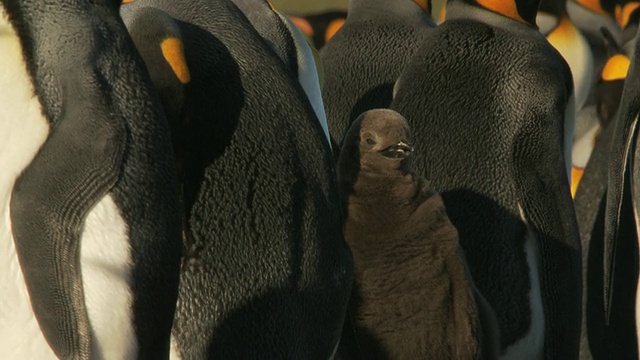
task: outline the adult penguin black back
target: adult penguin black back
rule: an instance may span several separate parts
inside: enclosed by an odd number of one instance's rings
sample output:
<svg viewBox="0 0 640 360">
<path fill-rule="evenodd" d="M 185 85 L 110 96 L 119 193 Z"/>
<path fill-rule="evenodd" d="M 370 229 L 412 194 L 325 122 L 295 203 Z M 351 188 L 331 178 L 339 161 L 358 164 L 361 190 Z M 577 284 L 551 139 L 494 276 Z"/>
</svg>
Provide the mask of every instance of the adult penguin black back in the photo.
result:
<svg viewBox="0 0 640 360">
<path fill-rule="evenodd" d="M 352 121 L 365 111 L 375 108 L 387 108 L 391 102 L 394 84 L 409 59 L 416 52 L 421 36 L 436 25 L 429 16 L 430 2 L 406 0 L 350 0 L 347 20 L 342 27 L 320 51 L 325 76 L 322 90 L 330 132 L 335 143 L 341 144 L 343 137 Z"/>
<path fill-rule="evenodd" d="M 565 122 L 572 93 L 571 73 L 566 63 L 534 26 L 538 1 L 469 1 L 455 0 L 447 3 L 447 20 L 427 36 L 398 81 L 397 93 L 390 107 L 405 116 L 420 143 L 416 144 L 414 168 L 425 175 L 442 195 L 451 220 L 458 230 L 473 278 L 478 288 L 495 310 L 500 324 L 502 359 L 575 359 L 578 354 L 581 291 L 580 244 L 567 178 L 566 156 L 563 150 Z"/>
<path fill-rule="evenodd" d="M 172 22 L 178 26 L 190 79 L 184 86 L 184 117 L 177 121 L 185 125 L 183 189 L 187 214 L 187 230 L 179 296 L 173 331 L 173 359 L 234 358 L 328 358 L 335 351 L 340 335 L 352 280 L 352 264 L 349 250 L 343 238 L 338 193 L 332 156 L 320 125 L 301 87 L 236 6 L 224 0 L 202 0 L 177 3 L 171 0 L 138 0 L 123 6 L 121 10 L 132 33 L 136 33 L 136 19 L 164 17 L 162 21 L 146 22 L 147 28 L 162 27 Z M 153 75 L 161 71 L 162 54 L 148 49 L 142 53 Z M 162 36 L 149 43 L 161 46 Z"/>
<path fill-rule="evenodd" d="M 607 196 L 604 223 L 604 282 L 603 287 L 605 319 L 605 324 L 612 325 L 614 318 L 616 301 L 620 294 L 624 296 L 635 293 L 634 303 L 636 324 L 634 338 L 637 347 L 639 337 L 637 323 L 640 312 L 640 303 L 637 292 L 640 288 L 638 284 L 638 236 L 640 232 L 638 228 L 639 206 L 637 195 L 639 190 L 638 175 L 640 168 L 638 153 L 638 127 L 637 122 L 640 111 L 640 67 L 639 63 L 640 49 L 635 49 L 624 85 L 622 97 L 615 121 L 615 128 L 612 141 L 608 172 Z M 631 244 L 636 252 L 621 253 L 620 248 L 626 248 Z M 633 278 L 635 284 L 630 284 L 624 280 L 629 277 Z"/>
<path fill-rule="evenodd" d="M 72 1 L 65 4 L 6 0 L 0 8 L 1 87 L 12 90 L 0 99 L 0 133 L 7 138 L 1 142 L 0 202 L 2 219 L 0 228 L 0 291 L 3 295 L 0 308 L 0 352 L 8 359 L 168 359 L 170 335 L 178 288 L 180 252 L 180 225 L 177 185 L 166 120 L 147 73 L 118 15 L 119 1 Z"/>
</svg>

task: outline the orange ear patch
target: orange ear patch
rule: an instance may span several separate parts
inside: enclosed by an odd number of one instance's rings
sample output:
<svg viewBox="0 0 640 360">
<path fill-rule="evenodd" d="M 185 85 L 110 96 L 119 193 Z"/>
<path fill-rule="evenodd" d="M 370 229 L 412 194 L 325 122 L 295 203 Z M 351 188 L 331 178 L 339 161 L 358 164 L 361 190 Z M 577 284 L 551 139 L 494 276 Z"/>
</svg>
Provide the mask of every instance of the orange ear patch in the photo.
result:
<svg viewBox="0 0 640 360">
<path fill-rule="evenodd" d="M 429 7 L 428 0 L 413 0 L 416 4 L 420 6 L 425 12 L 429 13 Z"/>
<path fill-rule="evenodd" d="M 477 0 L 477 3 L 485 8 L 525 24 L 528 23 L 519 15 L 516 4 L 514 0 Z"/>
<path fill-rule="evenodd" d="M 601 0 L 576 0 L 577 3 L 592 11 L 593 12 L 601 15 L 610 16 L 610 14 L 602 8 L 600 1 Z"/>
<path fill-rule="evenodd" d="M 630 2 L 622 6 L 618 4 L 615 9 L 615 16 L 616 20 L 620 26 L 624 29 L 628 25 L 630 18 L 634 11 L 640 7 L 640 2 Z"/>
<path fill-rule="evenodd" d="M 605 65 L 602 71 L 602 79 L 606 81 L 610 81 L 624 79 L 626 78 L 628 70 L 630 66 L 630 60 L 626 55 L 617 54 L 610 58 Z"/>
<path fill-rule="evenodd" d="M 125 4 L 133 2 L 135 0 L 122 0 L 122 3 Z"/>
<path fill-rule="evenodd" d="M 161 46 L 162 52 L 165 59 L 169 64 L 177 77 L 181 83 L 186 84 L 190 82 L 190 73 L 186 61 L 184 53 L 184 46 L 181 40 L 176 37 L 170 37 L 162 41 Z"/>
<path fill-rule="evenodd" d="M 309 37 L 313 37 L 314 33 L 313 27 L 311 25 L 306 19 L 300 17 L 294 16 L 290 16 L 290 19 L 296 26 L 300 30 L 307 36 Z"/>
<path fill-rule="evenodd" d="M 330 38 L 334 36 L 337 32 L 344 24 L 346 20 L 344 18 L 340 18 L 332 21 L 328 24 L 325 33 L 325 42 L 328 42 Z"/>
</svg>

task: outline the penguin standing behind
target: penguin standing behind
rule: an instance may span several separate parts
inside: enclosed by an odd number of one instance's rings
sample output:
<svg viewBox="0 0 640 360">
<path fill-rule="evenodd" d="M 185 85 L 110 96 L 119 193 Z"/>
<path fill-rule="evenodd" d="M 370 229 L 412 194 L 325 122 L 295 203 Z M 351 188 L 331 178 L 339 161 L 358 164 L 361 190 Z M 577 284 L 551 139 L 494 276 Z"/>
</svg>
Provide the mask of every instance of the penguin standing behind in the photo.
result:
<svg viewBox="0 0 640 360">
<path fill-rule="evenodd" d="M 280 12 L 267 0 L 233 0 L 234 4 L 244 13 L 257 31 L 284 62 L 298 80 L 306 94 L 312 106 L 330 145 L 330 138 L 320 86 L 319 58 L 316 50 L 311 47 L 302 33 L 288 17 Z"/>
<path fill-rule="evenodd" d="M 604 66 L 599 80 L 595 86 L 595 95 L 594 104 L 582 109 L 578 116 L 574 142 L 572 148 L 572 170 L 571 187 L 572 195 L 575 195 L 596 144 L 598 135 L 612 122 L 621 100 L 624 82 L 630 65 L 630 59 L 618 48 L 617 53 L 609 58 Z M 596 191 L 588 195 L 597 198 Z M 593 171 L 600 171 L 592 166 Z M 601 165 L 606 166 L 606 161 Z M 601 146 L 610 146 L 610 144 Z"/>
<path fill-rule="evenodd" d="M 540 27 L 541 32 L 555 49 L 560 53 L 567 62 L 571 70 L 573 79 L 575 98 L 575 107 L 576 111 L 580 110 L 585 103 L 589 95 L 593 81 L 594 72 L 593 57 L 587 40 L 577 28 L 567 14 L 566 6 L 567 0 L 541 0 L 539 9 L 536 21 Z"/>
<path fill-rule="evenodd" d="M 614 11 L 614 1 L 610 0 L 568 0 L 566 4 L 566 8 L 570 18 L 573 22 L 583 34 L 589 43 L 593 57 L 594 71 L 594 81 L 597 81 L 600 73 L 609 56 L 607 52 L 607 46 L 601 29 L 605 27 L 617 44 L 621 44 L 622 40 L 622 32 L 620 27 L 616 22 L 613 15 Z"/>
<path fill-rule="evenodd" d="M 622 0 L 617 3 L 615 9 L 615 17 L 616 21 L 622 30 L 621 41 L 619 45 L 623 48 L 625 55 L 630 56 L 635 52 L 636 36 L 640 19 L 640 1 L 628 1 Z"/>
<path fill-rule="evenodd" d="M 415 53 L 421 37 L 435 25 L 429 15 L 430 3 L 426 1 L 398 0 L 350 0 L 347 21 L 320 52 L 325 74 L 323 89 L 323 95 L 329 127 L 334 142 L 340 144 L 351 122 L 366 110 L 377 108 L 387 108 L 391 102 L 394 84 L 410 57 Z"/>
<path fill-rule="evenodd" d="M 574 110 L 568 106 L 573 95 L 571 74 L 567 63 L 539 32 L 534 25 L 538 1 L 490 1 L 452 0 L 447 4 L 446 21 L 425 37 L 418 51 L 398 80 L 397 93 L 390 107 L 405 116 L 416 138 L 422 139 L 415 147 L 414 171 L 425 174 L 442 196 L 450 219 L 458 231 L 475 284 L 495 311 L 500 325 L 502 359 L 575 359 L 578 355 L 580 332 L 581 268 L 580 243 L 567 177 L 565 132 Z"/>
<path fill-rule="evenodd" d="M 638 356 L 640 352 L 637 347 L 640 343 L 640 278 L 638 270 L 639 256 L 638 250 L 639 246 L 638 235 L 640 231 L 638 220 L 640 212 L 640 202 L 638 198 L 640 165 L 638 127 L 638 118 L 640 110 L 640 50 L 636 48 L 632 55 L 628 73 L 624 83 L 621 102 L 616 115 L 614 133 L 612 137 L 608 167 L 608 177 L 603 241 L 604 279 L 604 316 L 606 325 L 613 325 L 618 307 L 617 302 L 631 297 L 632 308 L 627 307 L 626 317 L 631 318 L 631 313 L 635 314 L 635 326 L 627 328 L 632 336 L 632 344 L 636 346 L 632 355 Z M 630 249 L 634 250 L 623 252 L 620 249 Z"/>
<path fill-rule="evenodd" d="M 393 110 L 379 109 L 365 112 L 352 125 L 346 135 L 338 163 L 338 176 L 345 215 L 345 237 L 353 252 L 356 274 L 355 287 L 350 306 L 349 316 L 355 325 L 355 347 L 359 348 L 361 359 L 498 359 L 499 345 L 495 315 L 475 287 L 468 271 L 463 252 L 459 245 L 457 231 L 448 219 L 441 199 L 424 178 L 415 174 L 411 168 L 411 138 L 406 120 Z"/>
<path fill-rule="evenodd" d="M 185 102 L 171 105 L 183 109 L 181 118 L 169 119 L 184 128 L 184 151 L 182 183 L 186 214 L 185 248 L 177 308 L 173 331 L 172 359 L 241 358 L 277 358 L 326 359 L 333 355 L 339 341 L 352 281 L 351 255 L 343 236 L 339 197 L 332 155 L 319 122 L 301 86 L 237 7 L 226 0 L 200 0 L 178 3 L 171 0 L 138 0 L 124 5 L 120 11 L 161 93 L 164 77 L 174 77 L 170 87 L 182 89 Z M 178 37 L 183 51 L 162 52 L 163 39 Z M 188 70 L 188 81 L 181 81 L 181 69 Z"/>
<path fill-rule="evenodd" d="M 3 359 L 168 359 L 170 334 L 178 290 L 180 254 L 180 208 L 169 134 L 164 115 L 150 80 L 118 14 L 119 1 L 70 1 L 65 4 L 6 0 L 0 7 L 0 87 L 5 90 L 0 102 L 0 266 L 0 350 Z"/>
</svg>

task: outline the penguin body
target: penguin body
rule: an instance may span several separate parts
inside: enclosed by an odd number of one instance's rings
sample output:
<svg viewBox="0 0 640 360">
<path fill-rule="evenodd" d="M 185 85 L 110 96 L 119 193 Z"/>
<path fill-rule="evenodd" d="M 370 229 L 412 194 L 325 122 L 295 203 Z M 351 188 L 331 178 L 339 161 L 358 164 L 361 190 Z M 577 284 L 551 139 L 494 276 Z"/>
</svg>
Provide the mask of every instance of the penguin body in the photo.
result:
<svg viewBox="0 0 640 360">
<path fill-rule="evenodd" d="M 325 77 L 322 90 L 330 132 L 335 143 L 340 144 L 351 122 L 368 109 L 388 107 L 392 99 L 394 84 L 408 60 L 415 53 L 420 38 L 435 26 L 426 9 L 411 0 L 386 1 L 382 0 L 355 0 L 350 2 L 347 20 L 342 27 L 320 51 Z"/>
<path fill-rule="evenodd" d="M 625 345 L 627 349 L 632 345 L 636 346 L 628 355 L 638 357 L 638 319 L 640 319 L 640 291 L 638 271 L 638 217 L 639 209 L 637 197 L 638 189 L 638 147 L 637 120 L 640 113 L 640 83 L 638 79 L 640 68 L 638 62 L 639 50 L 635 49 L 632 55 L 628 73 L 625 80 L 620 103 L 615 120 L 615 129 L 612 136 L 607 177 L 607 193 L 604 220 L 603 251 L 603 276 L 603 302 L 605 326 L 616 328 L 616 315 L 622 303 L 626 305 L 624 315 L 627 320 L 631 318 L 630 312 L 635 313 L 635 324 L 627 324 L 625 334 L 629 340 Z"/>
<path fill-rule="evenodd" d="M 269 43 L 276 53 L 287 65 L 302 86 L 318 118 L 329 143 L 330 137 L 321 93 L 319 76 L 320 76 L 317 53 L 310 45 L 302 33 L 288 17 L 281 13 L 266 0 L 259 1 L 251 0 L 234 0 L 235 4 L 240 8 L 261 36 Z"/>
<path fill-rule="evenodd" d="M 168 358 L 171 326 L 178 289 L 180 250 L 180 231 L 179 204 L 168 131 L 159 101 L 155 97 L 151 83 L 118 15 L 118 2 L 76 2 L 66 6 L 41 3 L 28 7 L 17 1 L 7 1 L 2 4 L 1 36 L 4 66 L 0 81 L 15 89 L 15 98 L 3 97 L 1 107 L 10 110 L 2 115 L 2 133 L 10 136 L 0 160 L 10 169 L 2 178 L 2 206 L 0 291 L 5 295 L 0 313 L 0 349 L 6 358 L 145 359 Z M 22 115 L 20 123 L 13 122 L 10 114 Z M 14 144 L 24 130 L 26 140 Z"/>
<path fill-rule="evenodd" d="M 577 358 L 579 342 L 581 285 L 580 243 L 567 178 L 567 125 L 574 113 L 570 105 L 573 97 L 571 73 L 564 59 L 547 42 L 534 26 L 537 3 L 494 2 L 484 1 L 476 3 L 455 0 L 447 4 L 447 20 L 425 39 L 398 81 L 397 91 L 390 108 L 404 115 L 420 143 L 416 145 L 414 168 L 428 178 L 443 198 L 449 216 L 458 231 L 475 284 L 495 311 L 500 325 L 502 359 Z"/>
<path fill-rule="evenodd" d="M 186 215 L 185 239 L 179 296 L 173 330 L 172 359 L 237 358 L 329 358 L 337 349 L 352 280 L 351 254 L 344 240 L 332 156 L 321 127 L 303 90 L 282 60 L 278 58 L 238 8 L 229 1 L 194 1 L 178 4 L 170 0 L 138 0 L 122 6 L 121 12 L 136 44 L 142 28 L 166 27 L 166 23 L 177 23 L 184 52 L 182 63 L 189 69 L 190 81 L 184 84 L 174 79 L 173 84 L 184 91 L 184 103 L 175 105 L 184 109 L 180 118 L 170 121 L 183 125 L 184 153 L 182 183 Z M 150 46 L 139 48 L 157 87 L 168 58 L 150 48 L 162 44 L 163 35 L 149 41 Z M 148 22 L 155 17 L 164 17 L 162 21 Z M 150 11 L 165 15 L 149 16 Z"/>
<path fill-rule="evenodd" d="M 443 359 L 497 359 L 499 351 L 495 313 L 485 303 L 475 287 L 468 271 L 465 258 L 458 242 L 457 231 L 447 218 L 442 200 L 425 179 L 411 171 L 411 136 L 406 121 L 400 114 L 388 109 L 369 110 L 356 119 L 347 133 L 338 163 L 338 177 L 345 210 L 345 237 L 353 252 L 356 272 L 356 279 L 350 307 L 350 319 L 355 325 L 356 342 L 363 359 L 391 358 L 396 359 L 434 358 Z"/>
</svg>

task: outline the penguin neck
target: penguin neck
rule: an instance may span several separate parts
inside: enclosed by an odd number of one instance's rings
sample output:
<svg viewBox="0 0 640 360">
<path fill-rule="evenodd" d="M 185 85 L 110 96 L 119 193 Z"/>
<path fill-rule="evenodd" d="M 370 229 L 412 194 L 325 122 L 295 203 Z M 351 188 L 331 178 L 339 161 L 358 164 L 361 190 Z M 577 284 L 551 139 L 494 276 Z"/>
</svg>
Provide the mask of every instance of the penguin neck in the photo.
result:
<svg viewBox="0 0 640 360">
<path fill-rule="evenodd" d="M 417 192 L 417 184 L 412 173 L 404 173 L 400 170 L 387 174 L 376 173 L 364 171 L 360 171 L 354 183 L 348 199 L 348 207 L 349 211 L 356 209 L 363 209 L 365 213 L 374 217 L 378 217 L 387 218 L 391 213 L 406 219 L 416 209 L 412 202 Z"/>
<path fill-rule="evenodd" d="M 596 0 L 572 0 L 584 8 L 588 9 L 590 11 L 599 15 L 607 17 L 611 17 L 611 11 L 610 6 L 604 6 L 604 1 Z"/>
<path fill-rule="evenodd" d="M 532 23 L 519 21 L 483 7 L 479 5 L 473 5 L 460 0 L 449 0 L 446 6 L 446 21 L 464 19 L 471 20 L 486 24 L 491 26 L 505 29 L 516 34 L 528 37 L 535 33 L 540 34 L 534 19 Z"/>
<path fill-rule="evenodd" d="M 430 14 L 425 11 L 416 3 L 412 0 L 351 0 L 349 4 L 348 15 L 348 20 L 364 20 L 374 18 L 385 18 L 391 15 L 398 17 L 406 18 L 419 17 L 430 18 Z"/>
<path fill-rule="evenodd" d="M 552 15 L 558 19 L 562 19 L 563 17 L 567 16 L 566 4 L 566 0 L 559 1 L 551 0 L 542 0 L 539 7 L 538 11 Z"/>
</svg>

